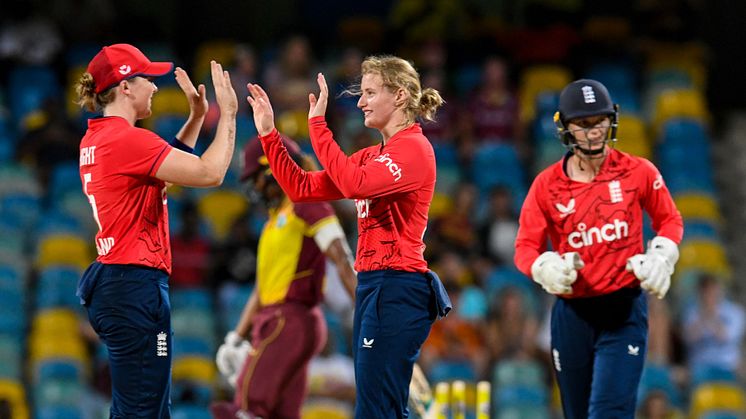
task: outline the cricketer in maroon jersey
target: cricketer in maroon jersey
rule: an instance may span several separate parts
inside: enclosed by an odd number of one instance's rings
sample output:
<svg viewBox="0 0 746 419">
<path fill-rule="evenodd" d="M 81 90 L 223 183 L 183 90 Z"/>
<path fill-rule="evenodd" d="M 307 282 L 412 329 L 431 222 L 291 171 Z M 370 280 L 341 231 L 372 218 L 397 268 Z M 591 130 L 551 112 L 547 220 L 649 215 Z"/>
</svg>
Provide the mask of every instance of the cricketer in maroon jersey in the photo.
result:
<svg viewBox="0 0 746 419">
<path fill-rule="evenodd" d="M 565 159 L 550 166 L 538 175 L 528 193 L 521 212 L 519 233 L 516 242 L 516 266 L 524 273 L 530 276 L 532 263 L 546 248 L 546 234 L 550 239 L 553 249 L 559 253 L 578 252 L 585 265 L 579 271 L 572 293 L 562 297 L 573 298 L 607 294 L 622 288 L 638 286 L 638 280 L 633 273 L 625 271 L 627 259 L 643 251 L 643 210 L 647 211 L 652 220 L 653 230 L 679 244 L 683 233 L 682 221 L 660 173 L 649 161 L 611 148 L 598 174 L 592 183 L 575 182 L 568 177 L 563 168 Z"/>
</svg>

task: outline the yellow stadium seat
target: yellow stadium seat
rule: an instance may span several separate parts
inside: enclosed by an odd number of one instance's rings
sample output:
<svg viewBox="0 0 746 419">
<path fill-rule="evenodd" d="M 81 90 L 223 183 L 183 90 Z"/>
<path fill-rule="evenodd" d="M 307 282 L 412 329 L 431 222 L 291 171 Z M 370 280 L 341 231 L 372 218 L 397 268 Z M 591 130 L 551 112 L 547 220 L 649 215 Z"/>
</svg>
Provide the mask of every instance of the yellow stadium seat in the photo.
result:
<svg viewBox="0 0 746 419">
<path fill-rule="evenodd" d="M 198 202 L 198 210 L 202 218 L 206 220 L 213 237 L 220 241 L 227 237 L 233 224 L 237 218 L 243 216 L 249 206 L 246 198 L 238 192 L 230 190 L 216 190 L 203 195 Z"/>
<path fill-rule="evenodd" d="M 142 120 L 143 127 L 152 129 L 157 116 L 166 115 L 174 115 L 188 117 L 190 110 L 189 104 L 183 91 L 177 86 L 170 86 L 159 89 L 157 93 L 153 95 L 151 108 L 153 117 Z"/>
<path fill-rule="evenodd" d="M 353 416 L 349 410 L 341 406 L 335 404 L 319 402 L 318 403 L 310 402 L 302 406 L 301 419 L 351 419 Z"/>
<path fill-rule="evenodd" d="M 453 211 L 453 199 L 446 194 L 436 192 L 433 196 L 429 211 L 429 216 L 431 219 L 435 219 L 449 213 Z"/>
<path fill-rule="evenodd" d="M 201 382 L 209 385 L 214 381 L 217 375 L 214 362 L 211 358 L 207 358 L 196 356 L 184 356 L 174 360 L 172 371 L 172 377 L 174 381 L 180 380 Z"/>
<path fill-rule="evenodd" d="M 295 110 L 293 111 L 287 111 L 280 114 L 277 119 L 277 129 L 281 132 L 289 137 L 298 139 L 303 138 L 309 138 L 308 123 L 308 113 L 304 110 Z"/>
<path fill-rule="evenodd" d="M 195 84 L 203 83 L 210 78 L 211 71 L 210 68 L 210 61 L 214 60 L 222 65 L 224 69 L 228 69 L 232 66 L 235 59 L 236 51 L 236 41 L 228 40 L 213 39 L 199 44 L 194 55 L 194 62 L 193 66 L 194 70 L 193 80 Z"/>
<path fill-rule="evenodd" d="M 29 419 L 29 411 L 26 402 L 26 395 L 23 385 L 19 382 L 6 379 L 0 379 L 0 400 L 6 400 L 9 402 L 12 414 L 11 419 Z"/>
<path fill-rule="evenodd" d="M 616 143 L 615 147 L 620 150 L 631 154 L 651 160 L 653 156 L 653 152 L 651 142 L 644 121 L 638 117 L 630 115 L 622 115 L 619 119 L 619 126 L 617 134 L 618 141 Z"/>
<path fill-rule="evenodd" d="M 538 95 L 545 91 L 561 91 L 566 85 L 572 81 L 572 74 L 567 68 L 555 65 L 537 65 L 528 68 L 522 73 L 519 91 L 520 113 L 521 120 L 525 122 L 533 120 L 536 115 L 535 103 Z"/>
<path fill-rule="evenodd" d="M 675 274 L 677 277 L 690 270 L 694 270 L 713 274 L 725 278 L 730 277 L 730 267 L 728 263 L 725 251 L 721 244 L 715 242 L 700 240 L 690 240 L 682 243 L 679 248 L 680 252 L 680 257 L 675 269 Z"/>
<path fill-rule="evenodd" d="M 674 197 L 674 201 L 679 211 L 684 219 L 699 219 L 719 223 L 722 218 L 717 202 L 711 197 L 707 195 L 694 193 L 681 194 Z"/>
<path fill-rule="evenodd" d="M 88 267 L 93 260 L 91 245 L 85 240 L 78 236 L 70 234 L 55 234 L 44 237 L 39 244 L 36 261 L 38 269 L 43 269 L 51 265 L 65 265 L 78 267 L 84 269 Z"/>
<path fill-rule="evenodd" d="M 30 354 L 30 360 L 32 365 L 40 361 L 56 358 L 65 358 L 86 365 L 90 362 L 90 357 L 87 351 L 85 343 L 80 337 L 54 337 L 42 335 L 36 335 L 31 337 L 29 342 Z"/>
<path fill-rule="evenodd" d="M 704 413 L 708 411 L 717 410 L 737 412 L 746 412 L 746 397 L 742 389 L 734 385 L 723 383 L 709 383 L 702 385 L 695 389 L 691 400 L 690 417 L 694 419 L 698 418 Z"/>
<path fill-rule="evenodd" d="M 52 335 L 70 336 L 72 334 L 79 334 L 80 320 L 76 313 L 70 309 L 58 308 L 51 309 L 47 309 L 37 313 L 32 320 L 32 335 L 39 335 L 43 336 Z"/>
<path fill-rule="evenodd" d="M 655 100 L 655 105 L 653 121 L 656 132 L 659 132 L 659 128 L 669 119 L 683 117 L 696 119 L 704 123 L 708 123 L 710 118 L 707 110 L 705 98 L 701 92 L 693 89 L 669 89 L 663 91 Z"/>
<path fill-rule="evenodd" d="M 67 75 L 66 98 L 66 108 L 68 116 L 73 119 L 77 119 L 83 109 L 77 104 L 78 96 L 76 90 L 76 85 L 80 77 L 87 70 L 86 66 L 81 65 L 68 69 Z"/>
</svg>

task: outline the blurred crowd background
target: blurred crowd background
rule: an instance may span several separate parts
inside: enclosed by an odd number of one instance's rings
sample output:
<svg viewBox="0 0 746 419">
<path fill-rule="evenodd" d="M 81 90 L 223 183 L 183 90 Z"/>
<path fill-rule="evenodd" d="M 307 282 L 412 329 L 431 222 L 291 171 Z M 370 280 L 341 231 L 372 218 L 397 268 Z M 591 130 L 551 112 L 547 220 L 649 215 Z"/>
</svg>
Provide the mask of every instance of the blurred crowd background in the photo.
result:
<svg viewBox="0 0 746 419">
<path fill-rule="evenodd" d="M 90 116 L 75 105 L 72 85 L 101 46 L 118 42 L 134 43 L 154 60 L 173 61 L 209 87 L 209 60 L 216 59 L 228 68 L 240 99 L 236 156 L 223 186 L 213 189 L 170 188 L 168 196 L 174 264 L 171 286 L 174 334 L 173 417 L 184 419 L 208 418 L 209 401 L 231 397 L 231 390 L 215 369 L 214 354 L 223 337 L 235 325 L 253 285 L 258 237 L 265 219 L 264 208 L 250 205 L 237 179 L 240 167 L 239 149 L 256 134 L 245 98 L 247 82 L 260 82 L 272 98 L 279 130 L 298 141 L 312 155 L 307 128 L 307 93 L 317 90 L 315 73 L 323 71 L 335 93 L 326 115 L 343 149 L 349 153 L 380 141 L 363 123 L 354 98 L 340 94 L 356 80 L 361 60 L 368 54 L 394 53 L 415 63 L 424 86 L 438 89 L 447 101 L 434 123 L 422 125 L 436 152 L 438 179 L 426 236 L 426 259 L 445 282 L 455 305 L 454 313 L 435 325 L 419 359 L 431 383 L 466 380 L 468 405 L 472 406 L 476 381 L 491 380 L 494 418 L 553 418 L 561 415 L 549 357 L 548 309 L 553 300 L 512 264 L 518 212 L 533 176 L 564 155 L 552 118 L 561 88 L 575 78 L 594 78 L 605 84 L 621 108 L 617 148 L 656 162 L 685 220 L 685 233 L 671 291 L 665 300 L 650 299 L 650 340 L 638 402 L 639 418 L 743 418 L 746 411 L 744 352 L 744 207 L 746 203 L 745 83 L 746 53 L 739 40 L 746 4 L 736 1 L 638 0 L 612 5 L 580 0 L 435 0 L 238 2 L 67 0 L 47 2 L 10 0 L 0 16 L 0 419 L 108 418 L 109 384 L 105 348 L 99 344 L 75 295 L 76 281 L 95 256 L 93 218 L 78 175 L 78 144 Z M 350 357 L 351 304 L 330 269 L 324 308 L 331 336 L 323 354 L 313 361 L 304 418 L 350 418 L 354 397 L 353 363 Z M 152 116 L 141 125 L 171 139 L 188 115 L 188 104 L 171 76 L 158 78 Z M 354 204 L 337 201 L 334 205 L 354 250 L 357 233 Z M 206 149 L 217 122 L 217 107 L 212 105 L 196 152 Z"/>
</svg>

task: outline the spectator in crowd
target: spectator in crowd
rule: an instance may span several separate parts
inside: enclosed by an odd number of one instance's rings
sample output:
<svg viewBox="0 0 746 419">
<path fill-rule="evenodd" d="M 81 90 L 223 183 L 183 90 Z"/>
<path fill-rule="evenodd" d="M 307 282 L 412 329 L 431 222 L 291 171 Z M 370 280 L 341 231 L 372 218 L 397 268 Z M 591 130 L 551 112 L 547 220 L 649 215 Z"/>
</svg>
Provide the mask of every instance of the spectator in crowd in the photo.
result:
<svg viewBox="0 0 746 419">
<path fill-rule="evenodd" d="M 741 305 L 731 301 L 724 296 L 722 287 L 717 277 L 709 274 L 704 274 L 699 278 L 697 292 L 697 303 L 689 307 L 685 312 L 682 325 L 684 341 L 686 345 L 687 361 L 690 371 L 695 371 L 701 368 L 716 367 L 737 374 L 740 367 L 742 356 L 741 349 L 745 326 L 744 309 Z"/>
<path fill-rule="evenodd" d="M 483 253 L 489 255 L 496 261 L 502 264 L 509 264 L 513 259 L 515 252 L 515 240 L 518 229 L 518 221 L 517 216 L 514 210 L 512 195 L 509 188 L 502 186 L 496 186 L 490 193 L 488 204 L 487 213 L 479 231 L 481 242 L 484 246 Z"/>
<path fill-rule="evenodd" d="M 193 201 L 186 201 L 181 209 L 181 231 L 175 235 L 172 241 L 173 263 L 171 279 L 171 283 L 175 288 L 186 287 L 201 287 L 208 284 L 211 252 L 211 246 L 208 240 L 200 234 L 200 220 L 196 205 Z"/>
</svg>

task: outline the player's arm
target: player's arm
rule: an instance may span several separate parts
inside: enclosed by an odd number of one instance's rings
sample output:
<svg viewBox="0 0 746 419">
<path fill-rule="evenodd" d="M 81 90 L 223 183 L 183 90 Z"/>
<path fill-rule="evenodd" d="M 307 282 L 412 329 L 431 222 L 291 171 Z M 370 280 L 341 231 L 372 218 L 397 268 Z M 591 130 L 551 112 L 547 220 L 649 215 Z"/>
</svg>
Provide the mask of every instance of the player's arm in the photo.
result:
<svg viewBox="0 0 746 419">
<path fill-rule="evenodd" d="M 519 221 L 519 228 L 516 240 L 516 252 L 514 258 L 515 265 L 522 272 L 539 284 L 550 294 L 572 294 L 572 285 L 577 278 L 577 270 L 582 269 L 584 264 L 578 253 L 572 252 L 561 254 L 555 251 L 546 251 L 548 221 L 539 204 L 539 198 L 541 181 L 538 177 L 530 188 L 521 210 Z"/>
<path fill-rule="evenodd" d="M 187 120 L 176 135 L 176 140 L 180 143 L 193 150 L 195 146 L 203 123 L 209 107 L 207 99 L 205 86 L 201 83 L 196 89 L 185 70 L 179 67 L 174 70 L 175 78 L 177 83 L 184 93 L 190 105 L 190 112 Z M 190 151 L 187 148 L 182 151 Z M 174 145 L 178 148 L 180 146 Z"/>
<path fill-rule="evenodd" d="M 653 227 L 657 234 L 649 243 L 645 253 L 636 255 L 628 259 L 626 269 L 634 274 L 640 281 L 640 287 L 661 299 L 665 296 L 670 287 L 671 277 L 679 257 L 678 245 L 683 237 L 683 220 L 657 168 L 650 162 L 643 159 L 641 169 L 643 173 L 643 181 L 641 198 L 642 204 L 646 211 L 651 216 Z"/>
<path fill-rule="evenodd" d="M 334 139 L 331 131 L 328 127 L 324 115 L 309 119 L 309 132 L 314 150 L 322 165 L 331 179 L 346 198 L 356 199 L 367 198 L 374 198 L 391 194 L 412 191 L 420 188 L 428 172 L 426 151 L 417 149 L 409 141 L 400 141 L 386 146 L 385 155 L 362 166 L 359 165 L 357 155 L 349 157 L 344 153 Z"/>
<path fill-rule="evenodd" d="M 237 98 L 230 81 L 227 71 L 223 71 L 221 66 L 213 61 L 211 64 L 212 78 L 215 90 L 217 103 L 220 109 L 220 115 L 216 130 L 215 138 L 201 157 L 176 149 L 172 150 L 166 157 L 156 172 L 155 177 L 166 182 L 186 186 L 200 187 L 219 186 L 222 182 L 231 160 L 234 148 L 236 128 Z"/>
<path fill-rule="evenodd" d="M 246 358 L 252 349 L 252 347 L 248 339 L 253 319 L 260 307 L 257 289 L 255 287 L 245 305 L 238 323 L 235 329 L 227 333 L 224 339 L 224 343 L 219 347 L 216 356 L 216 363 L 220 372 L 228 381 L 232 386 L 236 385 L 235 381 Z"/>
<path fill-rule="evenodd" d="M 300 167 L 290 156 L 282 141 L 278 131 L 274 128 L 269 134 L 259 137 L 274 177 L 283 190 L 293 202 L 314 202 L 336 200 L 344 197 L 331 180 L 325 171 L 317 171 L 309 172 Z"/>
<path fill-rule="evenodd" d="M 352 301 L 355 301 L 355 291 L 357 284 L 357 278 L 352 263 L 353 258 L 350 250 L 343 230 L 339 222 L 336 217 L 329 217 L 319 222 L 313 237 L 316 243 L 325 255 L 335 266 L 343 285 L 348 293 Z"/>
</svg>

